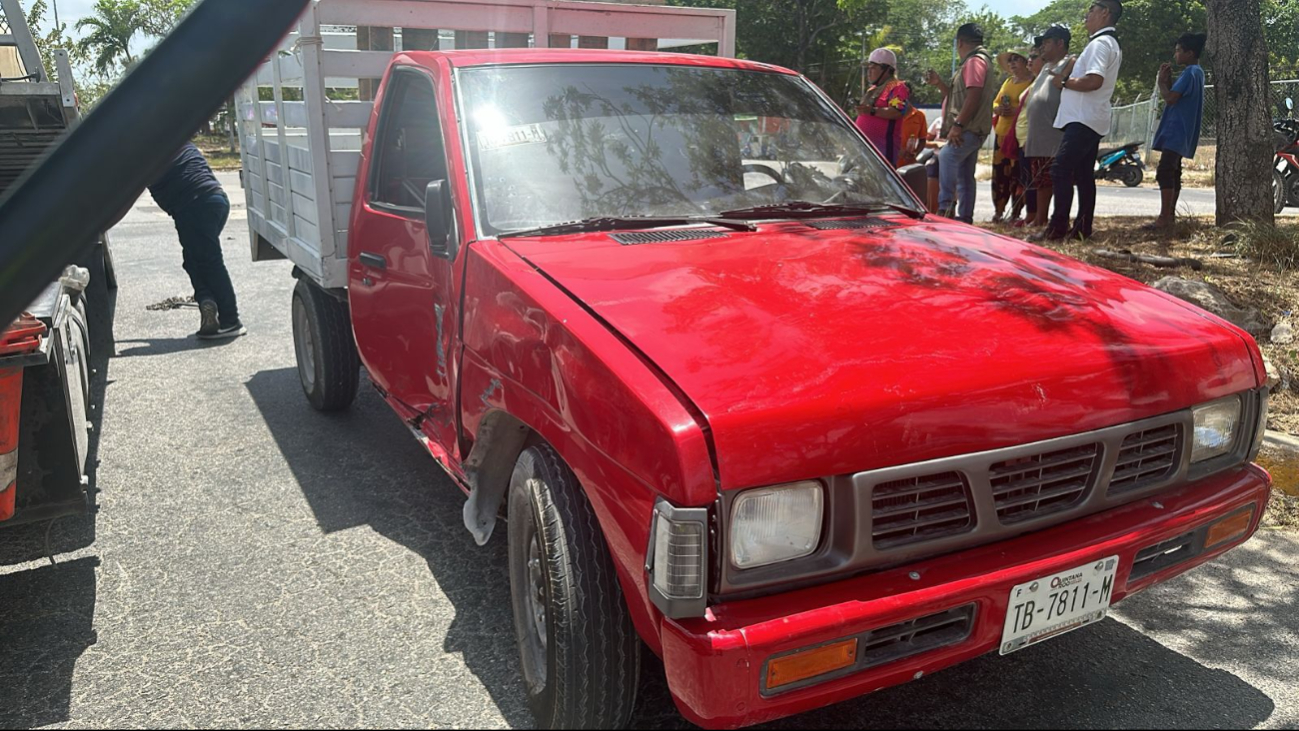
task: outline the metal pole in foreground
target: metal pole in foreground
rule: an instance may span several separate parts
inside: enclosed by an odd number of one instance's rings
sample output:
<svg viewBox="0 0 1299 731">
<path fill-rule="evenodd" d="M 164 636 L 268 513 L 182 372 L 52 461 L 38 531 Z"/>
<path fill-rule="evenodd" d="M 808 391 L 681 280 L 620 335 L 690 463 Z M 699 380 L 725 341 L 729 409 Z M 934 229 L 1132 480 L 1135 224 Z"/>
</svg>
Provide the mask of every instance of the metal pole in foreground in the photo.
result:
<svg viewBox="0 0 1299 731">
<path fill-rule="evenodd" d="M 8 323 L 74 260 L 93 245 L 96 236 L 119 217 L 180 147 L 275 47 L 310 0 L 204 0 L 56 147 L 0 200 L 0 322 Z"/>
</svg>

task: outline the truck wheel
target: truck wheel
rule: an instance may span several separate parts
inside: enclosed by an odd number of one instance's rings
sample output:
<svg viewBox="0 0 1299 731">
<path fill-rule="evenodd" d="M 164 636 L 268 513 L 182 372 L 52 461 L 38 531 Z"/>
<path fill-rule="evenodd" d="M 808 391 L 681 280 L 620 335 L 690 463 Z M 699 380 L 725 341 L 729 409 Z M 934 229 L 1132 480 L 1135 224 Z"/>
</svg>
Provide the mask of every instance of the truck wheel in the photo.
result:
<svg viewBox="0 0 1299 731">
<path fill-rule="evenodd" d="M 608 550 L 592 509 L 575 477 L 548 445 L 528 447 L 518 458 L 511 478 L 508 508 L 509 569 L 515 626 L 529 704 L 540 728 L 607 729 L 625 727 L 631 717 L 638 685 L 640 643 L 632 623 Z"/>
<path fill-rule="evenodd" d="M 110 290 L 114 290 L 118 289 L 118 283 L 115 270 L 115 266 L 112 255 L 107 236 L 101 238 L 103 274 L 104 272 L 106 286 Z"/>
<path fill-rule="evenodd" d="M 294 290 L 292 305 L 293 336 L 299 377 L 305 395 L 315 409 L 327 412 L 345 409 L 353 402 L 358 388 L 360 365 L 352 335 L 346 306 L 320 289 L 300 279 Z"/>
</svg>

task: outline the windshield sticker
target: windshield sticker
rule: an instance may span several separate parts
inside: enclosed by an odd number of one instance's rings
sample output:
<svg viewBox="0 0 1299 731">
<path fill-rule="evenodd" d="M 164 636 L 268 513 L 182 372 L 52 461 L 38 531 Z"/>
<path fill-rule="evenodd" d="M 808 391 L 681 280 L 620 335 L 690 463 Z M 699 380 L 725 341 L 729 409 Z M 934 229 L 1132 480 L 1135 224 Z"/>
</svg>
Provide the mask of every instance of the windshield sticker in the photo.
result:
<svg viewBox="0 0 1299 731">
<path fill-rule="evenodd" d="M 534 123 L 487 131 L 480 131 L 478 135 L 479 149 L 483 151 L 495 150 L 518 145 L 542 143 L 547 142 L 547 135 L 540 124 Z"/>
</svg>

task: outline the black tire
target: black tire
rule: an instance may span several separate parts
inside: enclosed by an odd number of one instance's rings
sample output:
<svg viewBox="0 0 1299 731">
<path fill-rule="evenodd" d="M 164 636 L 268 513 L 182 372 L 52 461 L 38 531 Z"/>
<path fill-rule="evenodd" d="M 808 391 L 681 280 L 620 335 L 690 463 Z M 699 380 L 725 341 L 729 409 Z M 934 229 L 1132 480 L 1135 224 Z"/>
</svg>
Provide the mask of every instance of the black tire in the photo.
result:
<svg viewBox="0 0 1299 731">
<path fill-rule="evenodd" d="M 1287 187 L 1284 179 L 1278 171 L 1272 170 L 1272 185 L 1274 204 L 1274 213 L 1278 215 L 1282 213 L 1287 204 L 1288 194 Z"/>
<path fill-rule="evenodd" d="M 292 301 L 293 336 L 300 380 L 305 395 L 313 407 L 319 411 L 330 412 L 345 409 L 352 403 L 358 390 L 360 371 L 359 359 L 351 331 L 347 306 L 319 288 L 300 279 L 295 288 Z"/>
<path fill-rule="evenodd" d="M 1138 166 L 1134 164 L 1127 165 L 1120 169 L 1119 174 L 1119 178 L 1126 187 L 1133 188 L 1140 186 L 1144 179 L 1144 171 Z"/>
<path fill-rule="evenodd" d="M 508 507 L 509 569 L 516 633 L 529 705 L 540 728 L 603 729 L 623 728 L 630 722 L 639 681 L 640 645 L 598 522 L 576 478 L 548 445 L 528 447 L 519 457 L 511 478 Z"/>
<path fill-rule="evenodd" d="M 101 237 L 103 273 L 104 273 L 106 285 L 109 290 L 114 290 L 118 289 L 118 283 L 113 258 L 107 235 Z"/>
</svg>

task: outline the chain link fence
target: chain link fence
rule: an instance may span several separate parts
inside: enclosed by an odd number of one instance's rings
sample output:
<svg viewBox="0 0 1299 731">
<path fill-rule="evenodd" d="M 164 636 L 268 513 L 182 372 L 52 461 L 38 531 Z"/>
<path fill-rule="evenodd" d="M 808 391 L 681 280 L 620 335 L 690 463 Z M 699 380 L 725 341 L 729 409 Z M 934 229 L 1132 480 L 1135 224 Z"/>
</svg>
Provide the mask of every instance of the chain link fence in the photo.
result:
<svg viewBox="0 0 1299 731">
<path fill-rule="evenodd" d="M 1279 80 L 1271 82 L 1271 105 L 1268 110 L 1271 118 L 1294 116 L 1287 108 L 1286 99 L 1292 99 L 1296 107 L 1296 112 L 1299 112 L 1299 80 Z M 1216 142 L 1217 136 L 1217 104 L 1213 84 L 1205 87 L 1204 106 L 1204 113 L 1202 125 L 1202 139 L 1212 142 Z"/>
<path fill-rule="evenodd" d="M 1152 93 L 1149 97 L 1141 98 L 1131 104 L 1114 106 L 1112 110 L 1110 134 L 1104 140 L 1103 145 L 1109 147 L 1118 147 L 1137 142 L 1142 143 L 1148 154 L 1159 117 L 1158 93 Z"/>
</svg>

